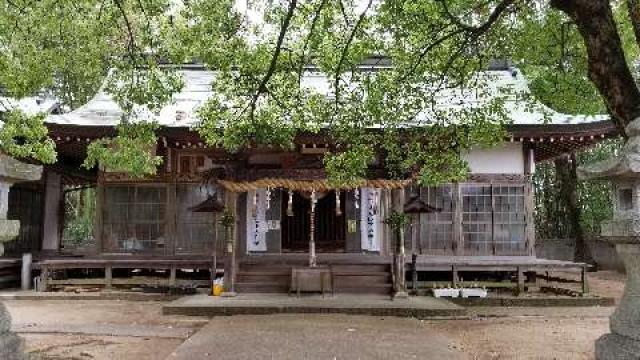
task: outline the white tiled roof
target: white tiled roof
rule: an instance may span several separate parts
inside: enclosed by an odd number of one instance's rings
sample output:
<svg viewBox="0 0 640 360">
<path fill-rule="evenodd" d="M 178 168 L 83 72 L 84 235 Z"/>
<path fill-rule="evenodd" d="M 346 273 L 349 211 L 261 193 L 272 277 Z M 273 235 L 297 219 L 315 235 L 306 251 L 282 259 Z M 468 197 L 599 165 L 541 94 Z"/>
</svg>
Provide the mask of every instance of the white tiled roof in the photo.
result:
<svg viewBox="0 0 640 360">
<path fill-rule="evenodd" d="M 215 76 L 213 72 L 201 69 L 179 69 L 185 84 L 181 92 L 174 95 L 172 101 L 162 109 L 158 116 L 142 108 L 136 110 L 138 117 L 156 121 L 163 126 L 174 127 L 188 127 L 198 122 L 196 111 L 211 95 L 211 84 Z M 442 111 L 469 108 L 481 105 L 504 89 L 510 89 L 512 93 L 529 93 L 528 84 L 525 78 L 517 69 L 488 71 L 479 74 L 480 78 L 486 81 L 487 87 L 486 95 L 480 95 L 481 92 L 471 89 L 462 90 L 454 89 L 443 91 L 437 96 L 435 109 Z M 537 102 L 515 101 L 515 96 L 511 96 L 504 106 L 514 124 L 528 125 L 548 123 L 557 125 L 568 124 L 580 124 L 610 119 L 607 115 L 588 116 L 584 115 L 569 115 L 556 112 Z M 49 116 L 46 122 L 59 124 L 105 126 L 115 126 L 123 116 L 122 111 L 109 95 L 101 91 L 85 105 L 69 113 Z M 323 74 L 310 72 L 303 77 L 303 85 L 327 96 L 330 91 L 330 82 Z M 416 118 L 422 123 L 428 123 L 429 113 L 427 110 Z"/>
<path fill-rule="evenodd" d="M 55 99 L 51 97 L 28 97 L 18 100 L 11 98 L 0 96 L 0 112 L 3 112 L 18 109 L 30 115 L 34 115 L 40 113 L 50 113 L 59 107 L 59 102 Z"/>
</svg>

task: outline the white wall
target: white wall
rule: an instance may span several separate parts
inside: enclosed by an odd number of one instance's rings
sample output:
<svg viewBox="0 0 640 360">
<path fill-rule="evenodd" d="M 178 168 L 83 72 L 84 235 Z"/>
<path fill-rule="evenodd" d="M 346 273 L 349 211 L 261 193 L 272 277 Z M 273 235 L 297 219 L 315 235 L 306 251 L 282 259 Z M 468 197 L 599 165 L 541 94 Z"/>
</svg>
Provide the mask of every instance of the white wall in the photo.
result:
<svg viewBox="0 0 640 360">
<path fill-rule="evenodd" d="M 474 149 L 464 155 L 469 165 L 471 173 L 500 174 L 524 174 L 525 161 L 521 142 L 514 142 L 512 143 L 504 143 L 493 148 L 483 149 Z"/>
</svg>

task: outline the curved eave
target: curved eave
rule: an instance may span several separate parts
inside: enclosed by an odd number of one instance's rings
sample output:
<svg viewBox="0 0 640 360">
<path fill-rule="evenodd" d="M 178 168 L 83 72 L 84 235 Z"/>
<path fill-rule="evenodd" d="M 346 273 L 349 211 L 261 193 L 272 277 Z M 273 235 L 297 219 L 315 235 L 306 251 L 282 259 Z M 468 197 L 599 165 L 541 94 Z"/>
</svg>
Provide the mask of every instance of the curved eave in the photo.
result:
<svg viewBox="0 0 640 360">
<path fill-rule="evenodd" d="M 527 149 L 533 149 L 536 161 L 543 161 L 551 159 L 560 155 L 592 146 L 605 139 L 619 136 L 619 130 L 612 121 L 607 120 L 575 124 L 539 124 L 531 125 L 516 124 L 507 126 L 507 137 L 506 141 L 523 143 Z M 47 124 L 51 136 L 57 144 L 59 152 L 76 158 L 84 156 L 87 144 L 96 139 L 104 137 L 111 137 L 115 135 L 115 128 L 111 126 L 59 124 Z M 203 140 L 197 132 L 187 127 L 162 127 L 157 133 L 164 147 L 177 148 L 204 148 Z M 299 144 L 322 144 L 330 142 L 324 134 L 301 134 L 295 141 Z"/>
<path fill-rule="evenodd" d="M 616 125 L 610 120 L 603 120 L 599 121 L 575 124 L 558 124 L 510 125 L 506 128 L 509 135 L 509 141 L 518 141 L 524 143 L 528 149 L 534 149 L 535 160 L 539 162 L 551 159 L 564 154 L 587 148 L 606 139 L 618 137 L 620 132 Z"/>
</svg>

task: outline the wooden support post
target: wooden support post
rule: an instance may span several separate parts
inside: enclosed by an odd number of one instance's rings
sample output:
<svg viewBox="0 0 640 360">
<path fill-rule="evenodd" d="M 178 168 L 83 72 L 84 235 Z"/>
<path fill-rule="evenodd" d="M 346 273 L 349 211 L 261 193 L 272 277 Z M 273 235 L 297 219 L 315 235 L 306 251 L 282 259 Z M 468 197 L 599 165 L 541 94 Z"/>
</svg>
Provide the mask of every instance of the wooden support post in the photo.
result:
<svg viewBox="0 0 640 360">
<path fill-rule="evenodd" d="M 535 220 L 534 213 L 535 205 L 534 194 L 534 190 L 531 178 L 529 177 L 525 185 L 525 219 L 526 251 L 527 255 L 531 256 L 535 256 Z"/>
<path fill-rule="evenodd" d="M 237 203 L 237 194 L 228 190 L 225 194 L 225 205 L 234 217 L 235 220 L 233 226 L 227 230 L 227 240 L 226 255 L 224 265 L 224 291 L 223 296 L 236 296 L 236 291 L 235 286 L 237 265 L 236 262 L 236 254 L 238 250 L 237 237 L 238 218 Z"/>
<path fill-rule="evenodd" d="M 452 286 L 456 288 L 460 281 L 458 270 L 456 266 L 452 266 Z"/>
<path fill-rule="evenodd" d="M 47 171 L 44 178 L 45 186 L 43 221 L 42 225 L 43 229 L 42 236 L 42 250 L 55 252 L 59 250 L 60 246 L 60 233 L 63 204 L 62 175 L 52 171 Z"/>
<path fill-rule="evenodd" d="M 418 282 L 417 261 L 417 254 L 413 253 L 412 256 L 411 270 L 412 272 L 412 289 L 414 294 L 417 294 L 418 288 Z"/>
<path fill-rule="evenodd" d="M 582 295 L 588 294 L 590 290 L 589 289 L 587 274 L 587 265 L 584 265 L 581 270 L 581 275 L 582 291 Z"/>
<path fill-rule="evenodd" d="M 32 254 L 28 253 L 23 254 L 22 260 L 21 281 L 21 288 L 23 291 L 27 291 L 31 289 L 31 281 L 32 259 Z"/>
<path fill-rule="evenodd" d="M 176 276 L 177 270 L 175 265 L 172 265 L 170 269 L 170 275 L 169 282 L 169 286 L 176 286 L 177 281 L 176 280 Z"/>
<path fill-rule="evenodd" d="M 405 244 L 404 229 L 391 230 L 398 232 L 392 235 L 397 242 L 394 246 L 394 270 L 395 274 L 394 281 L 395 279 L 394 290 L 394 299 L 399 298 L 407 298 L 408 296 L 406 291 L 405 252 Z M 404 209 L 404 189 L 394 189 L 392 192 L 392 207 L 395 212 L 402 214 Z"/>
<path fill-rule="evenodd" d="M 214 255 L 212 257 L 212 262 L 210 271 L 210 275 L 211 289 L 213 289 L 213 286 L 216 279 L 217 273 L 217 257 L 218 256 Z"/>
<path fill-rule="evenodd" d="M 418 228 L 420 221 L 419 214 L 412 214 L 411 217 L 411 248 L 412 254 L 417 254 L 421 249 L 420 238 Z"/>
<path fill-rule="evenodd" d="M 98 253 L 104 252 L 107 247 L 104 241 L 103 232 L 103 227 L 104 225 L 103 220 L 104 214 L 105 192 L 105 188 L 103 176 L 103 172 L 99 170 L 96 188 L 96 200 L 94 220 L 94 225 L 93 234 L 96 241 L 96 247 L 95 251 Z"/>
<path fill-rule="evenodd" d="M 105 269 L 105 288 L 109 289 L 112 288 L 113 282 L 112 266 L 106 266 Z"/>
<path fill-rule="evenodd" d="M 518 295 L 519 295 L 524 292 L 525 288 L 524 279 L 524 273 L 521 267 L 518 267 L 517 270 L 517 291 Z"/>
<path fill-rule="evenodd" d="M 48 279 L 49 275 L 48 266 L 44 265 L 41 268 L 41 272 L 40 279 L 41 277 L 40 286 L 41 291 L 45 292 L 48 291 Z"/>
</svg>

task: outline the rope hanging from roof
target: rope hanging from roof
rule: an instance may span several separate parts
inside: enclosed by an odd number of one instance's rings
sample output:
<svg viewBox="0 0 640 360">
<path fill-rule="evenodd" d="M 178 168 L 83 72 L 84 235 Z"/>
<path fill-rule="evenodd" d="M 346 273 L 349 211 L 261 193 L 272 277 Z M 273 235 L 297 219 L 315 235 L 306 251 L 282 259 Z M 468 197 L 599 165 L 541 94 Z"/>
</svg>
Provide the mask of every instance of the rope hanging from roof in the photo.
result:
<svg viewBox="0 0 640 360">
<path fill-rule="evenodd" d="M 282 188 L 294 191 L 299 191 L 310 192 L 314 191 L 319 192 L 339 189 L 346 190 L 355 188 L 355 186 L 350 187 L 338 188 L 330 186 L 327 180 L 296 180 L 272 178 L 267 178 L 249 182 L 239 182 L 224 180 L 218 180 L 218 183 L 225 188 L 225 190 L 238 193 L 243 192 L 254 191 L 260 188 Z M 377 179 L 375 180 L 364 180 L 359 183 L 357 187 L 365 187 L 387 189 L 400 189 L 405 187 L 410 184 L 412 180 L 395 180 Z"/>
</svg>

